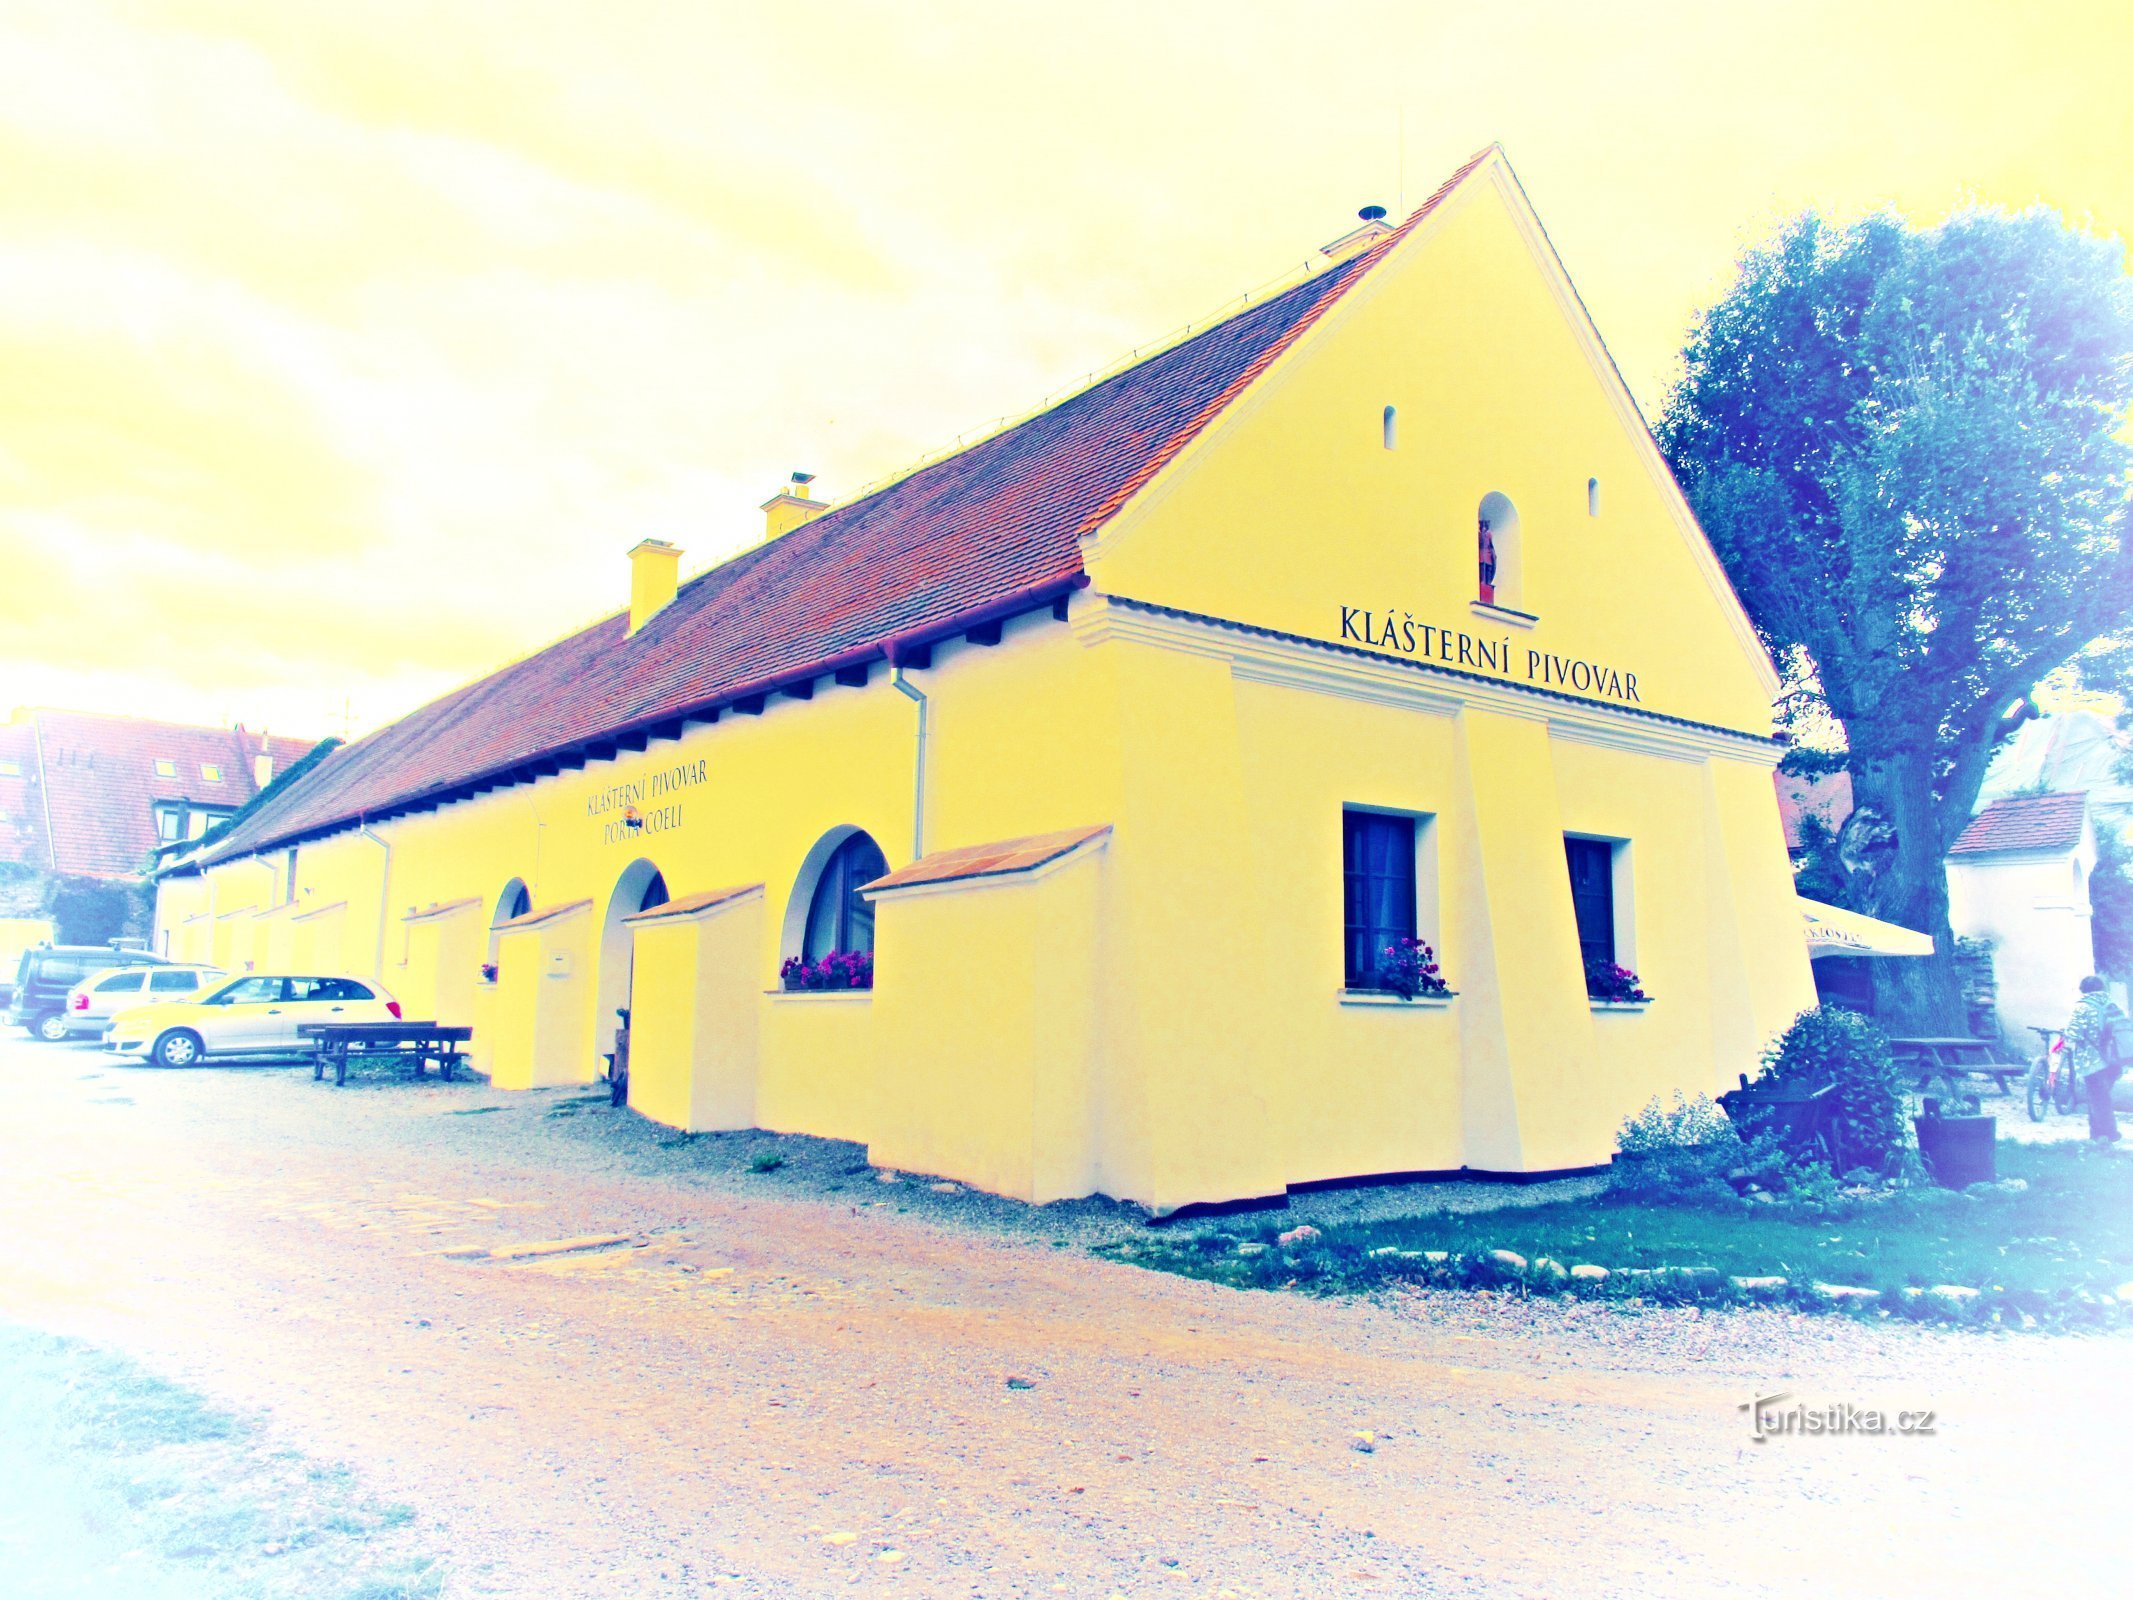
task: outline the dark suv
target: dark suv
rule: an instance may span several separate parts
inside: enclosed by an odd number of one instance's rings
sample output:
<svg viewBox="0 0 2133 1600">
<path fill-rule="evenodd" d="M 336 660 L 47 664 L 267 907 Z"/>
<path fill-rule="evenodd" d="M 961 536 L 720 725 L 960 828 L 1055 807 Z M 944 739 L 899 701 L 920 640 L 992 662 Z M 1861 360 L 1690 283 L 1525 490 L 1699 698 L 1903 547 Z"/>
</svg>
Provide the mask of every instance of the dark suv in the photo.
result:
<svg viewBox="0 0 2133 1600">
<path fill-rule="evenodd" d="M 164 959 L 144 951 L 98 946 L 41 946 L 28 949 L 21 958 L 6 1020 L 54 1043 L 69 1037 L 63 1010 L 70 989 L 93 972 L 124 966 L 159 966 L 171 964 Z"/>
</svg>

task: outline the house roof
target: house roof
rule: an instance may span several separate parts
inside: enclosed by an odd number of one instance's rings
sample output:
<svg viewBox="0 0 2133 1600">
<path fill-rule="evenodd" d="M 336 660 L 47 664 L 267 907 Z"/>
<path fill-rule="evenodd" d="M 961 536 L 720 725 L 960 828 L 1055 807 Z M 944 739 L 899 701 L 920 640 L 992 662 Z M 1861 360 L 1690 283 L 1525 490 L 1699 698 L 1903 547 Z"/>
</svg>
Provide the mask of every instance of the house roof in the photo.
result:
<svg viewBox="0 0 2133 1600">
<path fill-rule="evenodd" d="M 21 769 L 21 778 L 0 773 L 0 858 L 63 874 L 113 878 L 139 877 L 158 843 L 155 802 L 171 801 L 236 810 L 259 793 L 253 759 L 265 753 L 279 772 L 305 755 L 316 741 L 253 734 L 242 728 L 209 728 L 98 714 L 37 709 L 24 712 L 0 729 L 0 755 Z"/>
<path fill-rule="evenodd" d="M 209 863 L 463 793 L 479 782 L 620 736 L 638 736 L 725 705 L 885 655 L 890 647 L 962 631 L 980 620 L 1051 602 L 1084 582 L 1081 541 L 1115 513 L 1491 154 L 1474 156 L 1398 229 L 1376 244 L 1027 420 L 695 577 L 634 636 L 625 613 L 609 617 L 335 752 L 302 780 L 264 804 L 202 858 Z"/>
<path fill-rule="evenodd" d="M 1797 776 L 1780 771 L 1774 774 L 1779 811 L 1788 852 L 1802 849 L 1801 825 L 1804 818 L 1812 816 L 1833 834 L 1848 818 L 1854 806 L 1849 772 L 1839 772 L 1810 777 Z"/>
<path fill-rule="evenodd" d="M 1974 817 L 1949 850 L 1950 856 L 2068 851 L 2080 842 L 2086 819 L 2086 793 L 2061 793 L 1998 799 Z"/>
<path fill-rule="evenodd" d="M 766 886 L 761 883 L 724 887 L 675 898 L 626 916 L 622 921 L 630 923 L 687 917 L 760 893 Z"/>
<path fill-rule="evenodd" d="M 1109 823 L 933 852 L 862 887 L 866 893 L 1031 872 L 1110 834 Z"/>
</svg>

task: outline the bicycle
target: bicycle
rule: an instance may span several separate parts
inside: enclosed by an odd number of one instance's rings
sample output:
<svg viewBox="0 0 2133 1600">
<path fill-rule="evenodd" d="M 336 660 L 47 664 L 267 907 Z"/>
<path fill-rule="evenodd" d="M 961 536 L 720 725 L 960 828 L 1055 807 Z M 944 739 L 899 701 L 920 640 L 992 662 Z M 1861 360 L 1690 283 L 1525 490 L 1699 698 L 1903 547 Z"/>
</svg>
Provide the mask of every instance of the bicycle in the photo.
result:
<svg viewBox="0 0 2133 1600">
<path fill-rule="evenodd" d="M 2073 1112 L 2077 1103 L 2077 1087 L 2060 1030 L 2032 1025 L 2031 1030 L 2039 1036 L 2042 1050 L 2031 1065 L 2025 1080 L 2025 1097 L 2028 1114 L 2033 1123 L 2043 1121 L 2047 1112 L 2055 1109 L 2063 1114 Z"/>
</svg>

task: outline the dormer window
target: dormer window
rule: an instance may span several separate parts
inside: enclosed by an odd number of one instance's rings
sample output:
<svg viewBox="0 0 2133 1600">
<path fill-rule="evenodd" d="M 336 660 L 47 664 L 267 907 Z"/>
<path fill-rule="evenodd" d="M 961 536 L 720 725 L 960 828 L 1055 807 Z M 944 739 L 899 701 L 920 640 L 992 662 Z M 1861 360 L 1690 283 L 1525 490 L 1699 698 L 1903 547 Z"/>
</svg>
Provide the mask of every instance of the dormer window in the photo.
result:
<svg viewBox="0 0 2133 1600">
<path fill-rule="evenodd" d="M 158 778 L 173 779 L 177 778 L 177 765 L 174 759 L 162 758 L 155 758 L 153 763 L 154 773 Z"/>
</svg>

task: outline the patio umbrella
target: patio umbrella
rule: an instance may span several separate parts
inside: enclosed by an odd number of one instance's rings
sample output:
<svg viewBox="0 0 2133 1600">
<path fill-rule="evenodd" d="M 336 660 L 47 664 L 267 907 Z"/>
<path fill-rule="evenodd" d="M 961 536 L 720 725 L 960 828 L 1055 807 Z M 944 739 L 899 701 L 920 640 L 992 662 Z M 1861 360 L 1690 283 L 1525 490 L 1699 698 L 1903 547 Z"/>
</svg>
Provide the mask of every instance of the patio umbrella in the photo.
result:
<svg viewBox="0 0 2133 1600">
<path fill-rule="evenodd" d="M 1934 947 L 1933 937 L 1867 915 L 1796 896 L 1803 919 L 1810 957 L 1837 955 L 1911 957 L 1932 955 Z"/>
</svg>

